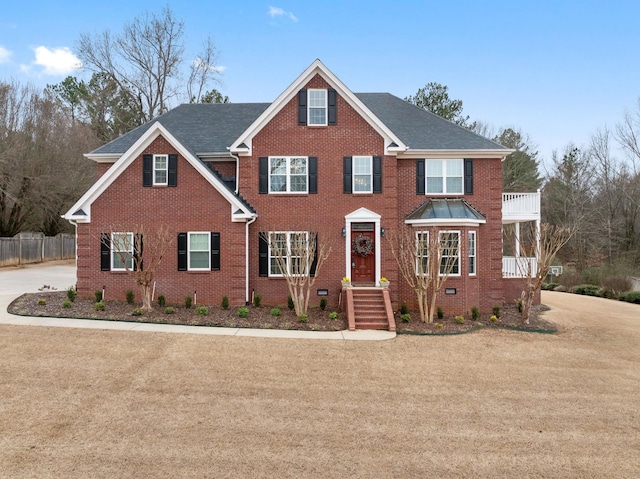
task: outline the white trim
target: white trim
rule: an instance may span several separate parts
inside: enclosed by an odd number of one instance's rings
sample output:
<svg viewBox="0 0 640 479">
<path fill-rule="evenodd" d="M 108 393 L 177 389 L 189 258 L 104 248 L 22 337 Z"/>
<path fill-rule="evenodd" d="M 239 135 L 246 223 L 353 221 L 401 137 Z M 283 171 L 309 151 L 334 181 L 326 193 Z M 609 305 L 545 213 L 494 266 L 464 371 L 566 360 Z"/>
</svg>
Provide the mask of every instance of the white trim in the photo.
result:
<svg viewBox="0 0 640 479">
<path fill-rule="evenodd" d="M 444 149 L 431 150 L 406 148 L 404 151 L 397 154 L 397 159 L 448 159 L 471 158 L 475 159 L 484 158 L 490 158 L 492 159 L 499 158 L 503 160 L 510 154 L 516 151 L 512 149 L 471 149 L 467 150 L 463 149 L 452 149 L 448 150 Z"/>
<path fill-rule="evenodd" d="M 282 194 L 309 194 L 309 157 L 305 156 L 279 156 L 275 155 L 268 157 L 268 193 L 273 195 Z M 291 170 L 291 159 L 305 159 L 305 168 L 306 172 L 304 176 L 306 177 L 305 185 L 305 189 L 300 191 L 291 191 L 291 179 L 292 175 Z M 280 174 L 272 175 L 271 171 L 272 160 L 277 160 L 282 159 L 286 161 L 285 168 L 285 175 Z M 272 191 L 272 176 L 286 176 L 285 191 Z M 302 177 L 304 175 L 296 174 L 292 176 Z"/>
<path fill-rule="evenodd" d="M 187 233 L 187 271 L 211 271 L 211 232 L 203 231 L 192 231 Z M 191 235 L 195 235 L 193 234 L 204 235 L 207 237 L 207 262 L 208 266 L 203 268 L 193 268 L 191 265 L 191 255 L 192 251 L 191 246 Z M 201 253 L 206 251 L 205 250 L 196 250 L 192 252 Z"/>
<path fill-rule="evenodd" d="M 110 238 L 110 271 L 127 271 L 127 267 L 115 267 L 114 262 L 115 255 L 119 252 L 130 254 L 131 258 L 131 265 L 130 269 L 134 269 L 134 249 L 135 243 L 134 239 L 133 232 L 112 232 Z M 130 251 L 126 250 L 114 249 L 114 235 L 127 235 L 124 246 L 126 246 L 128 241 L 130 247 Z"/>
<path fill-rule="evenodd" d="M 486 224 L 486 219 L 481 219 L 476 220 L 472 219 L 462 219 L 458 218 L 446 219 L 421 219 L 405 220 L 405 224 L 409 224 L 415 227 L 428 226 L 426 227 L 441 226 L 476 226 L 480 224 Z"/>
<path fill-rule="evenodd" d="M 375 245 L 375 284 L 379 286 L 379 280 L 381 276 L 381 234 L 380 229 L 381 219 L 380 215 L 363 207 L 345 216 L 345 227 L 346 231 L 345 240 L 345 277 L 351 278 L 351 227 L 353 223 L 374 223 Z"/>
<path fill-rule="evenodd" d="M 327 89 L 307 89 L 307 126 L 315 127 L 316 126 L 328 126 L 328 93 Z M 311 92 L 324 92 L 324 107 L 311 106 Z M 313 109 L 317 110 L 324 109 L 324 123 L 311 123 L 311 110 Z"/>
<path fill-rule="evenodd" d="M 357 155 L 352 157 L 352 175 L 352 194 L 369 194 L 373 193 L 373 156 Z M 356 175 L 355 168 L 355 162 L 356 158 L 369 160 L 369 189 L 366 191 L 356 191 L 356 176 L 367 176 L 363 174 Z"/>
<path fill-rule="evenodd" d="M 425 159 L 425 195 L 432 196 L 464 196 L 464 159 L 460 158 L 448 158 L 446 159 L 440 158 Z M 441 187 L 443 191 L 439 192 L 428 191 L 428 181 L 430 177 L 428 173 L 429 168 L 429 164 L 433 164 L 436 162 L 440 162 L 441 166 L 441 176 L 437 177 L 438 176 L 431 175 L 432 178 L 441 178 L 442 182 Z M 447 191 L 447 179 L 460 179 L 460 191 Z M 460 176 L 449 175 L 447 170 L 450 169 L 450 165 L 455 163 L 460 165 Z"/>
<path fill-rule="evenodd" d="M 154 154 L 152 162 L 152 182 L 153 186 L 168 186 L 169 164 L 169 154 Z M 164 157 L 165 163 L 165 167 L 163 170 L 156 168 L 156 160 Z M 156 173 L 159 171 L 165 171 L 165 182 L 156 182 L 157 178 Z"/>
<path fill-rule="evenodd" d="M 453 233 L 457 234 L 458 238 L 457 256 L 458 258 L 458 270 L 457 274 L 449 272 L 446 276 L 454 277 L 458 277 L 462 276 L 462 269 L 461 252 L 462 248 L 461 241 L 461 230 L 438 230 L 438 248 L 440 248 L 441 236 L 444 234 L 449 234 Z M 440 272 L 441 270 L 442 261 L 445 257 L 444 252 L 441 256 L 440 264 L 438 266 L 438 276 L 445 276 Z"/>
<path fill-rule="evenodd" d="M 291 252 L 291 236 L 304 234 L 306 238 L 307 249 L 306 254 L 307 259 L 309 259 L 309 253 L 308 249 L 309 235 L 309 231 L 268 231 L 268 277 L 282 278 L 286 275 L 282 274 L 276 274 L 272 273 L 272 258 L 278 264 L 276 260 L 277 256 L 272 255 L 271 243 L 272 235 L 278 235 L 280 234 L 285 235 L 285 243 L 288 274 L 293 275 L 291 271 L 292 258 L 303 258 L 300 256 L 293 256 Z M 305 270 L 307 274 L 310 274 L 311 263 L 307 263 Z"/>
<path fill-rule="evenodd" d="M 477 256 L 478 250 L 477 235 L 477 231 L 468 231 L 467 240 L 467 272 L 468 276 L 473 277 L 477 276 L 478 266 Z M 469 272 L 471 262 L 469 261 L 472 256 L 474 259 L 474 273 Z M 470 254 L 471 250 L 469 246 L 470 240 L 472 235 L 473 237 L 473 256 Z"/>
<path fill-rule="evenodd" d="M 121 156 L 121 154 L 113 153 L 105 153 L 99 154 L 91 153 L 87 153 L 82 155 L 83 156 L 97 163 L 113 163 L 117 161 Z"/>
</svg>

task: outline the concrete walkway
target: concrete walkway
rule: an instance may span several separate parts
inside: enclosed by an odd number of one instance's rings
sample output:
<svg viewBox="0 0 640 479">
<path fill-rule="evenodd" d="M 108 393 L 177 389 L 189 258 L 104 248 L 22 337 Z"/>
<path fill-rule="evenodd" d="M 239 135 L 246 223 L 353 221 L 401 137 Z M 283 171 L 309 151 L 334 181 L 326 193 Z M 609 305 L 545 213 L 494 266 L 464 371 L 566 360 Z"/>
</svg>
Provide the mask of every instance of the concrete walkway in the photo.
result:
<svg viewBox="0 0 640 479">
<path fill-rule="evenodd" d="M 9 267 L 0 269 L 0 324 L 97 329 L 110 330 L 145 331 L 171 333 L 276 338 L 306 339 L 357 340 L 385 340 L 395 338 L 395 332 L 370 330 L 318 332 L 306 331 L 210 327 L 140 323 L 136 322 L 116 321 L 15 316 L 7 312 L 8 305 L 18 296 L 24 293 L 36 293 L 40 291 L 65 290 L 76 283 L 76 270 L 75 265 L 55 263 L 45 263 L 41 265 L 18 268 Z"/>
</svg>

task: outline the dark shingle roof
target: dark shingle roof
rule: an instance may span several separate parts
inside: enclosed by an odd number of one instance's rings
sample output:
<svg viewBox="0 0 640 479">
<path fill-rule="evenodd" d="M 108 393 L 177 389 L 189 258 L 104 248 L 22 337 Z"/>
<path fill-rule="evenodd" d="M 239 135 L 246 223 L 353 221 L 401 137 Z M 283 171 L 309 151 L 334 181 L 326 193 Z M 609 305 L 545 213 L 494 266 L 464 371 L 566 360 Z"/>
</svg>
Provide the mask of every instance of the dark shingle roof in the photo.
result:
<svg viewBox="0 0 640 479">
<path fill-rule="evenodd" d="M 357 97 L 396 135 L 411 149 L 429 150 L 452 149 L 506 149 L 501 145 L 496 143 L 397 97 L 388 93 L 355 93 Z"/>
<path fill-rule="evenodd" d="M 194 153 L 226 152 L 228 148 L 238 137 L 269 105 L 269 103 L 231 103 L 227 104 L 184 104 L 137 128 L 93 151 L 96 154 L 122 154 L 129 148 L 158 120 L 177 140 Z"/>
<path fill-rule="evenodd" d="M 461 199 L 430 199 L 426 201 L 407 216 L 405 220 L 431 220 L 454 219 L 462 220 L 485 221 L 485 217 L 466 201 Z"/>
</svg>

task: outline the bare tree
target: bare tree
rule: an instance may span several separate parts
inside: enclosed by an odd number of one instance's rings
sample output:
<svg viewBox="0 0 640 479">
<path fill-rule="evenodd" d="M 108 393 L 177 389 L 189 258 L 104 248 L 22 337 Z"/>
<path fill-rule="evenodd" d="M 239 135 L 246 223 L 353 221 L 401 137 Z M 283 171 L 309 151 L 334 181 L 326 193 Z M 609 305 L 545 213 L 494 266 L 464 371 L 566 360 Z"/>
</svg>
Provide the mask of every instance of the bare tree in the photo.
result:
<svg viewBox="0 0 640 479">
<path fill-rule="evenodd" d="M 432 227 L 427 230 L 416 231 L 401 225 L 397 229 L 388 231 L 386 235 L 393 256 L 405 281 L 414 292 L 418 303 L 421 321 L 432 323 L 436 308 L 436 301 L 438 294 L 444 286 L 448 278 L 460 265 L 460 239 L 457 234 L 446 231 L 440 231 L 436 228 Z"/>
<path fill-rule="evenodd" d="M 163 225 L 153 226 L 139 224 L 131 226 L 111 226 L 108 233 L 102 233 L 100 237 L 101 243 L 108 247 L 112 260 L 117 267 L 125 270 L 133 278 L 140 289 L 143 305 L 141 309 L 145 311 L 152 311 L 152 286 L 155 278 L 156 272 L 164 257 L 172 240 L 167 227 Z"/>
<path fill-rule="evenodd" d="M 266 241 L 269 247 L 269 253 L 274 262 L 270 266 L 276 274 L 281 274 L 285 279 L 294 305 L 294 309 L 297 316 L 307 313 L 310 293 L 322 266 L 331 253 L 333 240 L 328 240 L 318 243 L 318 233 L 303 231 L 298 232 L 270 232 L 260 233 L 262 238 Z"/>
<path fill-rule="evenodd" d="M 189 78 L 187 82 L 187 95 L 191 103 L 201 103 L 204 95 L 206 86 L 213 81 L 217 82 L 217 77 L 220 70 L 217 65 L 218 61 L 218 52 L 211 38 L 209 36 L 205 41 L 202 51 L 191 64 Z M 223 103 L 223 101 L 219 101 L 216 103 Z"/>
</svg>

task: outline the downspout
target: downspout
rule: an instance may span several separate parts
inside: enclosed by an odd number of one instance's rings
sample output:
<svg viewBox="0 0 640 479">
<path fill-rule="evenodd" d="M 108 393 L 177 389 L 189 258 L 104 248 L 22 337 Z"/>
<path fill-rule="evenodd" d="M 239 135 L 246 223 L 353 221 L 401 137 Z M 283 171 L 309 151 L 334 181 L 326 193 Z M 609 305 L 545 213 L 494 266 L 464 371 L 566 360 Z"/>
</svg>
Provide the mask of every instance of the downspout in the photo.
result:
<svg viewBox="0 0 640 479">
<path fill-rule="evenodd" d="M 250 220 L 246 222 L 246 226 L 245 249 L 245 279 L 246 285 L 245 300 L 245 304 L 250 304 L 249 299 L 249 225 L 253 223 L 257 219 L 257 215 L 255 215 Z"/>
<path fill-rule="evenodd" d="M 239 191 L 239 157 L 233 153 L 229 152 L 230 156 L 234 158 L 236 163 L 236 181 L 235 194 L 237 195 Z"/>
</svg>

